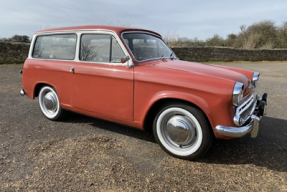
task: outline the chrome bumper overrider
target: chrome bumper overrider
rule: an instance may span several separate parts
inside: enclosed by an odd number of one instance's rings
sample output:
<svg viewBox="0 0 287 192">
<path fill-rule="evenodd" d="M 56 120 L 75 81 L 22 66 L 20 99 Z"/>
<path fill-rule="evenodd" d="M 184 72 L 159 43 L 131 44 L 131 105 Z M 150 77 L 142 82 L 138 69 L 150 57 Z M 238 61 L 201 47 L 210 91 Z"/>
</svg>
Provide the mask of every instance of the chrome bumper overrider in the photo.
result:
<svg viewBox="0 0 287 192">
<path fill-rule="evenodd" d="M 215 131 L 216 133 L 224 136 L 233 137 L 241 137 L 251 132 L 251 137 L 253 138 L 257 137 L 258 132 L 259 128 L 259 122 L 263 115 L 266 115 L 267 111 L 267 102 L 268 104 L 267 98 L 267 94 L 265 93 L 261 99 L 258 97 L 256 97 L 257 99 L 256 107 L 253 112 L 253 113 L 250 118 L 251 118 L 250 122 L 246 125 L 239 127 L 230 127 L 219 125 L 215 127 Z"/>
</svg>

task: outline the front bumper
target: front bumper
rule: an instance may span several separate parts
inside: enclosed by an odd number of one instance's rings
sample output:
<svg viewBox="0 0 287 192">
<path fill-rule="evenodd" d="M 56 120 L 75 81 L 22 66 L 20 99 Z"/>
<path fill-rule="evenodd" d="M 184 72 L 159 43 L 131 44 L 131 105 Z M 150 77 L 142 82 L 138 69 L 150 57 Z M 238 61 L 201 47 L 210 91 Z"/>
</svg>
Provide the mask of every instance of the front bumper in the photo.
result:
<svg viewBox="0 0 287 192">
<path fill-rule="evenodd" d="M 250 117 L 250 121 L 246 125 L 239 127 L 229 127 L 221 125 L 217 125 L 215 128 L 215 132 L 218 134 L 225 136 L 236 138 L 237 137 L 241 137 L 251 132 L 251 137 L 253 138 L 257 137 L 259 128 L 259 121 L 261 120 L 262 116 L 267 114 L 267 93 L 264 93 L 261 99 L 257 94 L 256 96 L 256 100 L 254 110 L 252 113 L 252 115 Z"/>
</svg>

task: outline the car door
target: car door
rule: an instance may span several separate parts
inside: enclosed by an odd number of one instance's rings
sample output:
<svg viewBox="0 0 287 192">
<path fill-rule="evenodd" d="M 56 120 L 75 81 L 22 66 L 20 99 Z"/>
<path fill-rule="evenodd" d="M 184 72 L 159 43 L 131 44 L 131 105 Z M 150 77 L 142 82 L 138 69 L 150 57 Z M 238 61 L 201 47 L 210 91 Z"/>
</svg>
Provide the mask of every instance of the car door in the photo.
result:
<svg viewBox="0 0 287 192">
<path fill-rule="evenodd" d="M 126 55 L 115 37 L 110 34 L 82 34 L 80 38 L 79 47 L 79 62 L 74 63 L 74 68 L 72 84 L 73 95 L 72 102 L 73 107 L 110 116 L 128 120 L 133 120 L 133 68 L 127 68 L 126 64 L 122 64 L 120 61 L 121 57 Z"/>
</svg>

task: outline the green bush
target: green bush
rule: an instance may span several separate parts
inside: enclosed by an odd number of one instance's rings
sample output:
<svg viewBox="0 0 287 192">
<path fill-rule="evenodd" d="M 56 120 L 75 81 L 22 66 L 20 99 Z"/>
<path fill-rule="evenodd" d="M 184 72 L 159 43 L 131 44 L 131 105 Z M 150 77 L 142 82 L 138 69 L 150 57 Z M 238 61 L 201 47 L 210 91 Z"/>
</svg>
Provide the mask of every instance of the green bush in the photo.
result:
<svg viewBox="0 0 287 192">
<path fill-rule="evenodd" d="M 13 37 L 9 38 L 1 38 L 0 41 L 9 42 L 19 42 L 26 43 L 30 43 L 30 38 L 26 35 L 14 35 Z"/>
<path fill-rule="evenodd" d="M 279 26 L 277 30 L 277 41 L 276 48 L 287 48 L 287 22 L 284 22 L 283 25 Z"/>
<path fill-rule="evenodd" d="M 277 27 L 276 27 L 274 22 L 273 21 L 265 20 L 267 21 L 262 21 L 258 23 L 255 23 L 248 27 L 247 28 L 244 24 L 240 27 L 241 31 L 239 34 L 240 38 L 237 39 L 237 41 L 241 41 L 237 44 L 241 44 L 241 48 L 249 48 L 247 49 L 254 48 L 273 48 L 273 45 L 276 43 L 277 39 Z"/>
<path fill-rule="evenodd" d="M 217 34 L 215 34 L 212 38 L 208 38 L 206 41 L 206 46 L 224 46 L 225 44 L 225 40 Z"/>
</svg>

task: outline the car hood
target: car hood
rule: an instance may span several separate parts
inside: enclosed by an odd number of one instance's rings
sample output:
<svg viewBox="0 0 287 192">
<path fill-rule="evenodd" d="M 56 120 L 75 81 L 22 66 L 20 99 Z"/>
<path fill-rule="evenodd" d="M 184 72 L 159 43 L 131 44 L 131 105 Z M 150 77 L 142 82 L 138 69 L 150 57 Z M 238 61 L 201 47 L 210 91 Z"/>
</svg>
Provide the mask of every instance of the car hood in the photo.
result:
<svg viewBox="0 0 287 192">
<path fill-rule="evenodd" d="M 241 72 L 242 70 L 240 69 L 221 66 L 211 65 L 207 64 L 203 64 L 178 60 L 160 60 L 153 62 L 148 63 L 154 67 L 161 68 L 162 68 L 179 71 L 183 71 L 191 73 L 201 74 L 207 76 L 226 79 L 227 80 L 231 80 L 235 82 L 239 82 L 243 83 L 245 88 L 249 86 L 250 82 L 250 80 L 246 75 Z"/>
</svg>

